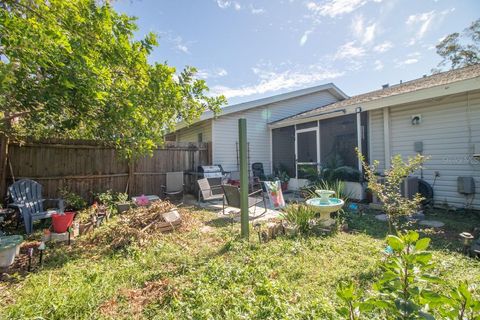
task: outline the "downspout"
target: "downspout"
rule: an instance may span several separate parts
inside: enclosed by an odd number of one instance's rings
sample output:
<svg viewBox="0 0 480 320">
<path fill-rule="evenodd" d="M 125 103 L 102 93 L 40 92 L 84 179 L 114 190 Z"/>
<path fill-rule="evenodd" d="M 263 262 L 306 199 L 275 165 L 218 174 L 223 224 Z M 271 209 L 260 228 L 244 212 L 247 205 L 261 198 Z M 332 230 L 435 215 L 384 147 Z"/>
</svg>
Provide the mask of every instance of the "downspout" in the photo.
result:
<svg viewBox="0 0 480 320">
<path fill-rule="evenodd" d="M 361 115 L 362 109 L 361 107 L 357 107 L 356 109 L 356 113 L 357 133 L 357 148 L 359 153 L 362 154 L 363 154 L 362 147 L 362 140 L 361 121 Z M 358 158 L 358 169 L 361 173 L 363 172 L 362 167 L 362 163 L 360 158 Z"/>
</svg>

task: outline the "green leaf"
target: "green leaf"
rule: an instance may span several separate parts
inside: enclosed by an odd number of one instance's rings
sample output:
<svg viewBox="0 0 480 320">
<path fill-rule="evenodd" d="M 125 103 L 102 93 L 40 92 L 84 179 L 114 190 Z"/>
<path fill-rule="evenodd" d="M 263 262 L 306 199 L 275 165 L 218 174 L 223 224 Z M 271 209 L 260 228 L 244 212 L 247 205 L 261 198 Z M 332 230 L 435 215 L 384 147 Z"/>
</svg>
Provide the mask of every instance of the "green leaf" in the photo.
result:
<svg viewBox="0 0 480 320">
<path fill-rule="evenodd" d="M 430 243 L 431 239 L 429 238 L 423 238 L 419 240 L 418 240 L 415 245 L 415 250 L 419 251 L 426 250 L 428 247 Z"/>
<path fill-rule="evenodd" d="M 393 250 L 398 252 L 403 250 L 405 246 L 403 242 L 399 237 L 391 235 L 387 236 L 387 242 Z"/>
</svg>

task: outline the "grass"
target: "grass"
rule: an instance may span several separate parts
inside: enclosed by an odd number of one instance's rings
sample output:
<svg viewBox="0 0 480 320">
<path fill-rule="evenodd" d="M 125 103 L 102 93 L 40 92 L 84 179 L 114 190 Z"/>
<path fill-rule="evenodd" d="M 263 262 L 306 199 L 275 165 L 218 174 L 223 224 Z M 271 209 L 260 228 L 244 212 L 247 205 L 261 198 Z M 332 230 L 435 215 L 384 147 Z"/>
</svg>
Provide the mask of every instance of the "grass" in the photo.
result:
<svg viewBox="0 0 480 320">
<path fill-rule="evenodd" d="M 135 245 L 118 252 L 106 252 L 94 246 L 62 245 L 50 248 L 43 268 L 11 283 L 3 283 L 0 288 L 1 319 L 43 318 L 48 319 L 284 319 L 338 319 L 335 309 L 340 302 L 335 293 L 338 281 L 352 279 L 363 289 L 369 288 L 380 272 L 386 225 L 374 219 L 372 213 L 350 219 L 349 225 L 360 232 L 353 233 L 338 233 L 327 237 L 281 238 L 260 244 L 256 234 L 252 234 L 249 242 L 241 241 L 235 237 L 239 233 L 238 226 L 232 228 L 228 221 L 219 220 L 207 211 L 194 211 L 193 216 L 205 222 L 205 227 L 163 235 L 140 247 Z M 446 230 L 454 230 L 447 234 L 426 229 L 422 232 L 432 237 L 434 258 L 438 263 L 437 273 L 453 285 L 464 278 L 472 283 L 480 283 L 480 262 L 455 252 L 461 246 L 449 235 L 479 225 L 479 219 L 466 216 L 455 218 L 437 212 L 435 219 L 447 222 Z"/>
</svg>

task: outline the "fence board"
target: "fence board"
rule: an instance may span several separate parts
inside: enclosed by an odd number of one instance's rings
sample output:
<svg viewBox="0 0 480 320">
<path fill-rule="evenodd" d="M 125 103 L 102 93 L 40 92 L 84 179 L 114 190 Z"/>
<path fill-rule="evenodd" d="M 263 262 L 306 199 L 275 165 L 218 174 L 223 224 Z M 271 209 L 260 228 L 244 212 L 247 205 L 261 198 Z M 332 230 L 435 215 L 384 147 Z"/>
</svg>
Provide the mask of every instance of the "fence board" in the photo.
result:
<svg viewBox="0 0 480 320">
<path fill-rule="evenodd" d="M 205 143 L 186 143 L 168 142 L 161 148 L 154 151 L 152 156 L 145 156 L 135 161 L 130 168 L 127 160 L 121 158 L 114 149 L 96 142 L 76 140 L 50 140 L 35 141 L 31 140 L 24 144 L 10 143 L 9 148 L 9 158 L 12 168 L 7 175 L 7 186 L 17 179 L 26 178 L 36 180 L 43 185 L 45 197 L 58 197 L 59 189 L 66 188 L 90 201 L 93 199 L 93 194 L 111 189 L 117 192 L 125 192 L 128 185 L 130 195 L 147 194 L 155 194 L 160 195 L 161 187 L 165 182 L 167 172 L 178 171 L 190 172 L 195 171 L 197 166 L 210 164 L 210 147 Z M 186 184 L 193 183 L 187 174 L 185 180 Z M 191 190 L 191 187 L 187 185 L 187 190 Z"/>
</svg>

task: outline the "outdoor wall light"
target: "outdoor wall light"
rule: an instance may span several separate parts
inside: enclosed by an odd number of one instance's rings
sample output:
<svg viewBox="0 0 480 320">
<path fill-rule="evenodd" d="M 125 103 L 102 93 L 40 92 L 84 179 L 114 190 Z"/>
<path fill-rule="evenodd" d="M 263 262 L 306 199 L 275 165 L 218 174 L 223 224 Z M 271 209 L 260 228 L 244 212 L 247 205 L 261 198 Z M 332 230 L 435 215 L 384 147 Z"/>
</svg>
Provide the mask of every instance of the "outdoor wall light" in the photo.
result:
<svg viewBox="0 0 480 320">
<path fill-rule="evenodd" d="M 357 112 L 355 113 L 361 113 L 362 112 L 362 108 L 360 107 L 356 107 L 355 111 Z"/>
<path fill-rule="evenodd" d="M 421 123 L 422 117 L 421 115 L 413 115 L 411 118 L 411 124 L 414 125 L 419 125 Z"/>
</svg>

